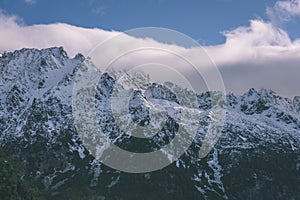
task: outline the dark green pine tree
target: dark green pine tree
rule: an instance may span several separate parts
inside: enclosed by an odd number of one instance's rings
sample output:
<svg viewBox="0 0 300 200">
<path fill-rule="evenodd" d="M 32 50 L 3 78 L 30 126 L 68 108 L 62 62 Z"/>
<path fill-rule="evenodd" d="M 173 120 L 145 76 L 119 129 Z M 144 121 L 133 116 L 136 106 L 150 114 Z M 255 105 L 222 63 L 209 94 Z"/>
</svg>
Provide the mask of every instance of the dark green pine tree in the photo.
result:
<svg viewBox="0 0 300 200">
<path fill-rule="evenodd" d="M 37 197 L 38 191 L 32 186 L 32 184 L 30 188 L 28 182 L 25 181 L 20 178 L 20 174 L 24 174 L 22 172 L 22 166 L 21 168 L 18 162 L 17 162 L 5 155 L 1 148 L 0 149 L 0 199 L 5 200 L 26 200 L 41 199 Z"/>
</svg>

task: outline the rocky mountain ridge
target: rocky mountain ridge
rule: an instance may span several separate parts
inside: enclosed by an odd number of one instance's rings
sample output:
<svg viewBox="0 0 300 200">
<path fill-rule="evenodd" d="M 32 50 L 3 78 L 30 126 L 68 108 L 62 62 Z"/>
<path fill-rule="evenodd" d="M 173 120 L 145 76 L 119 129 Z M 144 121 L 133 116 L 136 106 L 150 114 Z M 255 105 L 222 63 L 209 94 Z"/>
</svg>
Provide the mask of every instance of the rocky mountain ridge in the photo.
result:
<svg viewBox="0 0 300 200">
<path fill-rule="evenodd" d="M 209 121 L 209 117 L 201 119 L 204 127 L 200 127 L 193 143 L 181 158 L 164 169 L 150 173 L 136 174 L 128 174 L 110 168 L 98 162 L 89 152 L 82 143 L 76 131 L 72 115 L 72 96 L 73 86 L 77 70 L 83 65 L 90 62 L 80 54 L 70 59 L 62 48 L 56 47 L 42 50 L 32 49 L 24 49 L 9 53 L 4 53 L 0 59 L 0 145 L 6 155 L 16 158 L 23 166 L 25 170 L 20 176 L 25 179 L 35 180 L 37 186 L 42 192 L 39 198 L 56 199 L 188 199 L 300 199 L 300 97 L 295 97 L 291 99 L 281 97 L 272 91 L 263 89 L 259 90 L 251 89 L 240 97 L 231 93 L 226 96 L 226 118 L 221 136 L 212 151 L 204 159 L 199 158 L 198 152 L 206 131 L 205 127 Z M 115 143 L 121 146 L 125 144 L 124 148 L 136 148 L 143 151 L 156 149 L 170 141 L 176 132 L 176 123 L 169 116 L 166 128 L 162 131 L 166 138 L 157 138 L 146 144 L 139 144 L 140 140 L 121 139 Z M 134 120 L 139 124 L 152 123 L 148 117 L 145 102 L 140 101 L 139 91 L 135 91 L 137 96 L 132 99 L 131 113 Z M 102 75 L 97 88 L 97 102 L 105 104 L 111 93 L 115 80 L 108 74 Z M 102 128 L 109 134 L 116 135 L 120 134 L 110 112 L 104 109 L 99 114 Z M 207 93 L 197 94 L 199 110 L 210 112 L 212 99 L 217 93 Z M 155 99 L 176 102 L 176 98 L 171 94 L 166 96 L 155 95 Z M 151 91 L 157 90 L 167 92 L 162 88 L 153 87 Z M 139 149 L 142 145 L 148 149 Z"/>
</svg>

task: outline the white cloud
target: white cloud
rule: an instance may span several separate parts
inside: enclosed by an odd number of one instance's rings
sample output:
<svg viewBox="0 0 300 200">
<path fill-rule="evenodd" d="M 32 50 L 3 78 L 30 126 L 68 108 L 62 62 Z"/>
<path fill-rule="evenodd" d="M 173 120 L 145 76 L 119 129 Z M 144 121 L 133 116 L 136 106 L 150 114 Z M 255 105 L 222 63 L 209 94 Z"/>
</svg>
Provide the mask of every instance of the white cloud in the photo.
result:
<svg viewBox="0 0 300 200">
<path fill-rule="evenodd" d="M 291 18 L 296 17 L 300 17 L 300 0 L 291 0 L 289 1 L 278 1 L 276 2 L 274 7 L 270 8 L 267 8 L 267 13 L 272 20 L 274 22 L 278 23 L 278 21 L 281 22 L 289 21 Z"/>
<path fill-rule="evenodd" d="M 298 76 L 300 73 L 300 40 L 291 40 L 287 32 L 280 28 L 270 21 L 257 20 L 250 20 L 249 26 L 240 27 L 223 33 L 227 41 L 223 44 L 212 46 L 204 46 L 205 50 L 220 69 L 227 89 L 231 91 L 240 93 L 245 91 L 251 87 L 262 88 L 270 88 L 283 95 L 288 96 L 300 95 L 300 80 Z M 16 16 L 9 16 L 0 11 L 0 53 L 4 51 L 11 51 L 25 47 L 38 48 L 44 48 L 54 46 L 63 46 L 71 57 L 79 52 L 86 55 L 98 44 L 121 33 L 114 31 L 107 31 L 96 28 L 94 29 L 83 28 L 61 23 L 44 25 L 38 25 L 26 26 L 18 24 Z M 116 52 L 128 46 L 137 47 L 142 43 L 145 45 L 150 44 L 163 49 L 171 49 L 187 58 L 197 58 L 202 52 L 201 48 L 196 47 L 188 49 L 174 45 L 169 45 L 163 44 L 147 39 L 135 39 L 131 37 L 127 37 L 115 50 Z M 151 56 L 163 63 L 170 63 L 175 67 L 186 68 L 185 64 L 180 62 L 174 62 L 173 57 L 159 53 L 152 52 L 150 57 L 149 52 L 139 52 L 141 53 L 131 55 L 121 61 L 128 65 L 134 65 L 142 60 L 150 60 Z M 274 13 L 281 9 L 290 13 L 285 16 L 296 16 L 298 12 L 299 2 L 294 0 L 287 2 L 277 2 L 274 7 L 272 12 Z M 112 52 L 101 52 L 108 56 Z"/>
<path fill-rule="evenodd" d="M 113 32 L 101 30 L 96 28 L 92 29 L 83 28 L 61 23 L 51 24 L 45 25 L 41 24 L 41 25 L 24 26 L 17 23 L 17 16 L 10 16 L 6 15 L 2 12 L 0 12 L 0 52 L 7 51 L 11 51 L 22 48 L 26 47 L 31 48 L 45 48 L 55 46 L 63 46 L 71 56 L 72 56 L 79 52 L 86 54 L 97 44 L 106 39 L 117 34 L 117 32 Z"/>
<path fill-rule="evenodd" d="M 231 31 L 224 32 L 224 36 L 226 37 L 226 42 L 221 45 L 206 47 L 209 53 L 217 64 L 222 65 L 238 63 L 259 63 L 269 61 L 288 60 L 294 58 L 299 58 L 300 46 L 300 40 L 291 41 L 291 40 L 287 32 L 275 26 L 271 22 L 267 22 L 260 20 L 250 20 L 250 26 L 246 27 L 240 27 Z"/>
<path fill-rule="evenodd" d="M 99 6 L 97 7 L 92 9 L 92 12 L 98 15 L 102 15 L 101 16 L 106 14 L 106 9 L 103 7 Z"/>
<path fill-rule="evenodd" d="M 25 0 L 25 4 L 26 3 L 30 5 L 32 5 L 36 3 L 38 1 L 34 0 Z"/>
</svg>

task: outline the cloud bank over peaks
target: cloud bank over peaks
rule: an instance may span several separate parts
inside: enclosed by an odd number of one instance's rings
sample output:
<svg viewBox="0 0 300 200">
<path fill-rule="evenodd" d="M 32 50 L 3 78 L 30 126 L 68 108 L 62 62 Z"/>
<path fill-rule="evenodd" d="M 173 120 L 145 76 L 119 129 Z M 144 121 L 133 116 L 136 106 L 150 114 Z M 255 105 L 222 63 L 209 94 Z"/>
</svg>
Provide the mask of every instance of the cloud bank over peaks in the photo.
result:
<svg viewBox="0 0 300 200">
<path fill-rule="evenodd" d="M 271 22 L 267 22 L 262 20 L 250 20 L 250 25 L 247 27 L 239 27 L 233 30 L 222 32 L 226 38 L 226 42 L 223 44 L 215 46 L 211 46 L 205 47 L 212 58 L 220 66 L 237 63 L 247 63 L 251 62 L 256 63 L 271 62 L 279 60 L 287 60 L 295 58 L 298 59 L 300 58 L 299 52 L 300 50 L 300 40 L 296 40 L 292 41 L 291 40 L 287 32 L 280 28 L 275 26 Z"/>
<path fill-rule="evenodd" d="M 92 29 L 79 27 L 67 24 L 62 23 L 33 25 L 27 26 L 22 24 L 17 16 L 11 15 L 7 15 L 2 11 L 0 11 L 0 53 L 6 51 L 11 51 L 22 48 L 38 48 L 38 49 L 51 47 L 56 46 L 63 46 L 70 56 L 73 56 L 80 52 L 86 55 L 92 49 L 98 44 L 108 38 L 115 36 L 119 32 L 111 31 L 106 31 L 101 29 L 95 28 Z"/>
</svg>

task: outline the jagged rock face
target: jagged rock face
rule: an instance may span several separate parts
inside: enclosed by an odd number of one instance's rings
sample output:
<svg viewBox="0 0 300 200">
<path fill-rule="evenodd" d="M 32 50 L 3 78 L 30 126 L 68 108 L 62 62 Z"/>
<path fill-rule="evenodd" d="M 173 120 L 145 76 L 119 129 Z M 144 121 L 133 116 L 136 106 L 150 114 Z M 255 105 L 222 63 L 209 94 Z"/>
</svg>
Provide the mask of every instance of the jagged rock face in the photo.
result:
<svg viewBox="0 0 300 200">
<path fill-rule="evenodd" d="M 43 50 L 25 49 L 11 53 L 4 53 L 0 59 L 0 145 L 6 154 L 18 158 L 25 167 L 24 178 L 37 180 L 45 198 L 54 199 L 189 199 L 299 199 L 300 191 L 300 97 L 296 97 L 292 100 L 278 96 L 273 91 L 251 89 L 242 96 L 227 94 L 227 116 L 223 129 L 222 134 L 214 148 L 205 158 L 200 159 L 198 154 L 206 128 L 200 127 L 194 142 L 182 157 L 176 162 L 161 170 L 149 173 L 139 174 L 128 174 L 110 168 L 96 161 L 81 142 L 74 126 L 72 115 L 72 90 L 76 73 L 80 65 L 84 64 L 84 56 L 78 55 L 72 59 L 68 58 L 63 48 L 52 48 Z M 116 144 L 125 149 L 140 152 L 154 150 L 168 143 L 175 136 L 177 129 L 176 122 L 169 115 L 162 131 L 149 140 L 144 140 L 131 137 L 119 137 L 122 132 L 117 126 L 109 108 L 110 98 L 115 81 L 109 74 L 105 73 L 100 78 L 96 96 L 97 104 L 99 108 L 98 118 L 102 128 L 108 137 L 117 138 Z M 132 93 L 129 104 L 131 119 L 141 125 L 146 125 L 151 122 L 147 105 L 148 96 L 137 90 Z M 148 88 L 148 95 L 159 100 L 177 103 L 176 95 L 162 87 L 154 84 Z M 198 95 L 199 111 L 210 111 L 212 99 L 219 93 L 204 93 Z M 209 118 L 204 116 L 201 120 L 203 126 L 209 125 Z"/>
<path fill-rule="evenodd" d="M 298 112 L 299 114 L 300 112 L 300 97 L 299 96 L 295 96 L 297 97 L 294 97 L 293 102 L 293 104 L 295 108 Z"/>
</svg>

